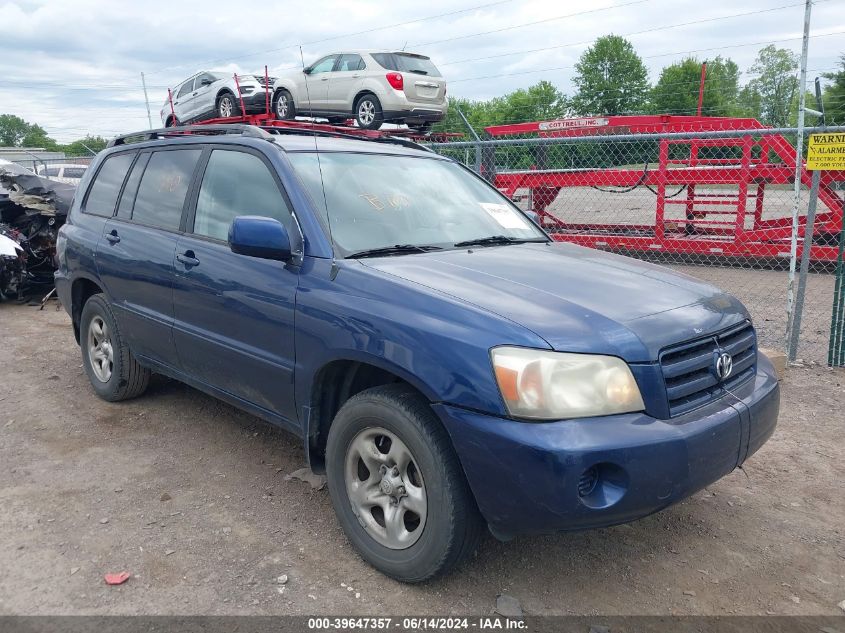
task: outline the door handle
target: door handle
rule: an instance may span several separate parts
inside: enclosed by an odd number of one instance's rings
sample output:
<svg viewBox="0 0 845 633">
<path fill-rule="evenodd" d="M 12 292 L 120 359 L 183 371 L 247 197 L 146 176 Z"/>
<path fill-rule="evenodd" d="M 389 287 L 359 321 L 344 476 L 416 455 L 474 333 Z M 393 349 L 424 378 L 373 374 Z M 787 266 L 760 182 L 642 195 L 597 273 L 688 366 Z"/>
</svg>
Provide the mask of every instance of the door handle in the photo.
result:
<svg viewBox="0 0 845 633">
<path fill-rule="evenodd" d="M 120 242 L 120 238 L 116 230 L 113 230 L 105 236 L 108 242 L 112 244 L 116 244 L 116 243 Z"/>
<path fill-rule="evenodd" d="M 197 266 L 201 262 L 195 256 L 194 251 L 189 250 L 182 254 L 177 254 L 176 259 L 187 267 Z"/>
<path fill-rule="evenodd" d="M 321 78 L 321 81 L 328 81 L 329 78 L 327 77 L 323 77 L 325 78 Z"/>
</svg>

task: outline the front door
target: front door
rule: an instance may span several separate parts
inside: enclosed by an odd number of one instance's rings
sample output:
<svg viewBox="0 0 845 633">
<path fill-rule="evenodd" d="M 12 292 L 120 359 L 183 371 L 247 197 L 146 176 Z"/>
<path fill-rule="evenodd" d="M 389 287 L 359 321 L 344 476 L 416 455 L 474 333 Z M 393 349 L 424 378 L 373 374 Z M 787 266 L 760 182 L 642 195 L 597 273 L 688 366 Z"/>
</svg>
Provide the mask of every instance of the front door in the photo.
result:
<svg viewBox="0 0 845 633">
<path fill-rule="evenodd" d="M 292 236 L 298 235 L 287 198 L 272 168 L 257 151 L 216 147 L 208 158 L 197 197 L 193 217 L 188 219 L 188 232 L 177 241 L 174 287 L 174 338 L 182 368 L 191 377 L 296 423 L 296 411 L 293 388 L 295 304 L 299 267 L 272 260 L 268 260 L 232 253 L 227 242 L 229 228 L 235 216 L 252 215 L 272 217 L 285 224 Z"/>
<path fill-rule="evenodd" d="M 303 73 L 302 85 L 298 86 L 300 95 L 300 100 L 307 104 L 306 111 L 322 111 L 327 109 L 326 104 L 329 81 L 334 74 L 333 70 L 339 55 L 330 55 L 319 60 L 311 66 L 308 73 Z"/>
</svg>

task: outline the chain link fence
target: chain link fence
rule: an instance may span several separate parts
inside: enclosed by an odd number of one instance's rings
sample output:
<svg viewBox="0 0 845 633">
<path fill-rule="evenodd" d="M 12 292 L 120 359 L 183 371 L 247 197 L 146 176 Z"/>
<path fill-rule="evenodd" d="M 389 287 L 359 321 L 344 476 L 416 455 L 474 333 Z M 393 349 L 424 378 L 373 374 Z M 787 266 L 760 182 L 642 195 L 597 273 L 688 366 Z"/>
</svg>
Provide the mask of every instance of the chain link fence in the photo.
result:
<svg viewBox="0 0 845 633">
<path fill-rule="evenodd" d="M 795 128 L 768 130 L 757 124 L 744 130 L 729 118 L 703 127 L 702 121 L 688 125 L 685 132 L 666 133 L 659 128 L 609 127 L 603 118 L 595 128 L 593 118 L 573 122 L 552 122 L 487 128 L 479 140 L 430 144 L 433 151 L 453 158 L 480 173 L 522 208 L 536 213 L 539 221 L 556 239 L 658 262 L 729 291 L 743 301 L 752 314 L 762 346 L 784 350 L 787 342 L 789 280 L 794 210 L 798 214 L 797 257 L 803 249 L 811 174 L 799 166 L 800 185 L 796 200 Z M 809 363 L 827 363 L 829 353 L 837 263 L 842 257 L 838 248 L 842 230 L 843 201 L 842 182 L 845 172 L 824 172 L 821 178 L 799 338 L 797 358 Z"/>
<path fill-rule="evenodd" d="M 94 157 L 72 157 L 43 159 L 36 157 L 29 159 L 12 161 L 17 164 L 41 176 L 70 184 L 78 184 Z"/>
</svg>

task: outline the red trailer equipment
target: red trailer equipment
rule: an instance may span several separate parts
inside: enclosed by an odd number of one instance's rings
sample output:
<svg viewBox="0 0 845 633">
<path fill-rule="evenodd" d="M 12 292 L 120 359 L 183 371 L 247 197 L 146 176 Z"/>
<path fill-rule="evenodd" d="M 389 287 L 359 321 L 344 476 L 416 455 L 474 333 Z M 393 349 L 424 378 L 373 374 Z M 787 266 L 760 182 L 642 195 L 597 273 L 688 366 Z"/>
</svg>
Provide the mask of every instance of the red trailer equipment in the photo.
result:
<svg viewBox="0 0 845 633">
<path fill-rule="evenodd" d="M 752 132 L 744 135 L 706 136 L 686 138 L 659 138 L 657 162 L 655 166 L 558 169 L 537 168 L 496 173 L 493 183 L 509 197 L 528 189 L 534 211 L 555 239 L 607 250 L 660 253 L 682 256 L 697 255 L 768 259 L 789 257 L 792 217 L 765 218 L 764 205 L 767 186 L 794 184 L 796 150 L 782 134 L 756 135 Z M 560 137 L 715 132 L 767 129 L 757 119 L 741 118 L 660 115 L 591 117 L 488 127 L 485 131 L 494 138 L 521 135 Z M 657 196 L 652 224 L 571 222 L 551 207 L 564 187 L 618 187 L 630 189 L 647 185 Z M 845 171 L 822 172 L 819 193 L 820 211 L 816 217 L 811 258 L 816 261 L 837 261 L 836 240 L 843 222 L 843 199 L 832 183 L 845 180 Z M 802 214 L 799 225 L 799 252 L 800 256 L 806 221 Z M 811 174 L 802 165 L 801 182 L 809 186 Z"/>
</svg>

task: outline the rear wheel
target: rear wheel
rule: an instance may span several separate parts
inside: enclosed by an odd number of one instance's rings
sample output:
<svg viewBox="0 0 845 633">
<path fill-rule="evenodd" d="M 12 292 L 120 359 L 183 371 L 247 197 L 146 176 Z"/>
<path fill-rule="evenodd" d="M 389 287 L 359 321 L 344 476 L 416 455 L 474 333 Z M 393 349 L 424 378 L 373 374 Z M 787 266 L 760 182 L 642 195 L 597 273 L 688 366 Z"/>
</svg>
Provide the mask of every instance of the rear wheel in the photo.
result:
<svg viewBox="0 0 845 633">
<path fill-rule="evenodd" d="M 273 107 L 276 118 L 287 120 L 295 119 L 296 114 L 296 109 L 292 98 L 290 94 L 287 90 L 281 90 L 275 95 Z"/>
<path fill-rule="evenodd" d="M 83 307 L 80 324 L 80 338 L 83 366 L 91 384 L 97 394 L 102 398 L 109 401 L 118 401 L 137 397 L 145 391 L 149 383 L 150 371 L 138 364 L 121 335 L 108 302 L 101 293 L 90 297 Z"/>
<path fill-rule="evenodd" d="M 371 129 L 376 130 L 380 128 L 384 121 L 382 108 L 378 98 L 371 94 L 363 94 L 357 101 L 355 107 L 355 117 L 359 127 L 366 129 Z"/>
<path fill-rule="evenodd" d="M 237 116 L 240 114 L 240 109 L 234 96 L 230 93 L 224 93 L 218 98 L 217 107 L 217 116 L 220 118 L 227 118 Z"/>
<path fill-rule="evenodd" d="M 445 431 L 424 399 L 404 385 L 386 385 L 363 391 L 346 402 L 337 415 L 329 431 L 326 455 L 326 465 L 331 499 L 340 523 L 350 541 L 366 561 L 387 575 L 404 582 L 421 582 L 448 571 L 473 552 L 479 541 L 483 524 L 460 465 Z"/>
</svg>

